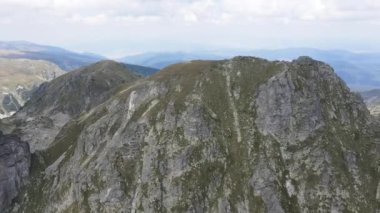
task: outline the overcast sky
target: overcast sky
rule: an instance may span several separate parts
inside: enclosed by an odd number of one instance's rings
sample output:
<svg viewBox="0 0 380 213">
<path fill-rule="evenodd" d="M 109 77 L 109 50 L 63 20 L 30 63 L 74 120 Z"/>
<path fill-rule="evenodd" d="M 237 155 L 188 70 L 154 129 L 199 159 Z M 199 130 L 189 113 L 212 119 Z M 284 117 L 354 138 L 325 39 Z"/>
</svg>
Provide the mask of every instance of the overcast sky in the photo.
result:
<svg viewBox="0 0 380 213">
<path fill-rule="evenodd" d="M 380 0 L 198 0 L 57 0 L 0 0 L 0 40 L 25 40 L 45 44 L 60 46 L 73 50 L 94 52 L 114 57 L 147 51 L 165 51 L 237 48 L 246 49 L 300 47 L 312 47 L 326 49 L 344 49 L 358 51 L 380 51 Z"/>
</svg>

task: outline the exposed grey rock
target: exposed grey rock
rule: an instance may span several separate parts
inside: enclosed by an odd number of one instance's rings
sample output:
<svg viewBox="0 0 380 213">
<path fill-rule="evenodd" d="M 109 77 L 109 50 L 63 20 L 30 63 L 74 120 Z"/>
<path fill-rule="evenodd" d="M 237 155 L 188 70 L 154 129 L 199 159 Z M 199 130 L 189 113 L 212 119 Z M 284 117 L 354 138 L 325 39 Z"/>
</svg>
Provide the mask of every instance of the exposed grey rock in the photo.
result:
<svg viewBox="0 0 380 213">
<path fill-rule="evenodd" d="M 71 72 L 61 76 L 49 82 L 44 83 L 37 89 L 33 93 L 30 101 L 10 119 L 3 121 L 3 123 L 9 123 L 14 125 L 6 131 L 13 132 L 17 132 L 22 140 L 29 142 L 32 154 L 37 150 L 43 150 L 49 147 L 63 126 L 72 119 L 85 112 L 89 112 L 92 108 L 102 103 L 106 100 L 118 90 L 120 86 L 137 80 L 141 77 L 128 70 L 124 65 L 111 61 L 103 61 Z"/>
<path fill-rule="evenodd" d="M 20 141 L 19 137 L 8 135 L 4 135 L 0 130 L 0 209 L 1 211 L 11 204 L 28 180 L 31 159 L 28 143 Z"/>
<path fill-rule="evenodd" d="M 375 122 L 359 97 L 351 92 L 328 65 L 305 57 L 289 62 L 273 62 L 251 57 L 238 57 L 224 61 L 197 61 L 171 66 L 148 78 L 122 88 L 108 100 L 67 123 L 60 131 L 49 146 L 36 152 L 36 167 L 33 171 L 34 184 L 29 186 L 14 208 L 13 212 L 67 212 L 271 212 L 378 212 L 379 203 L 378 140 L 380 135 L 374 127 Z"/>
<path fill-rule="evenodd" d="M 20 104 L 15 97 L 11 94 L 6 93 L 8 94 L 3 94 L 2 106 L 3 110 L 11 114 L 13 114 L 19 110 L 21 106 L 20 105 Z"/>
</svg>

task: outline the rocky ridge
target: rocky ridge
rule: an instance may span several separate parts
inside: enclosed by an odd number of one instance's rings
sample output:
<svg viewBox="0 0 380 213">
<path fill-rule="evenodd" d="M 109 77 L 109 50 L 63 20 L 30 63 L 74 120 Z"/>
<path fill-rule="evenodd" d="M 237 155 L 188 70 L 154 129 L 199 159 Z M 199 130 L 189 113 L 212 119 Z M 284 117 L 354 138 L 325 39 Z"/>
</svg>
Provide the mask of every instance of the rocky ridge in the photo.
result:
<svg viewBox="0 0 380 213">
<path fill-rule="evenodd" d="M 4 136 L 0 130 L 0 213 L 7 206 L 11 204 L 27 181 L 29 176 L 31 152 L 35 152 L 36 149 L 46 149 L 59 131 L 70 119 L 76 117 L 83 112 L 87 112 L 93 107 L 109 98 L 110 94 L 113 94 L 120 84 L 126 84 L 141 78 L 138 75 L 126 69 L 124 65 L 111 61 L 103 61 L 64 75 L 51 82 L 43 84 L 34 92 L 30 101 L 16 114 L 13 117 L 5 119 L 0 122 L 0 129 L 14 135 Z M 29 143 L 22 142 L 20 138 L 15 136 L 16 134 Z M 29 144 L 32 146 L 30 151 Z"/>
<path fill-rule="evenodd" d="M 125 212 L 378 212 L 380 192 L 378 167 L 377 140 L 379 134 L 374 129 L 375 124 L 360 97 L 352 93 L 327 64 L 305 57 L 289 62 L 276 61 L 272 62 L 252 57 L 237 57 L 230 60 L 218 61 L 196 61 L 171 66 L 150 77 L 125 86 L 104 103 L 66 123 L 49 145 L 36 150 L 32 168 L 31 183 L 13 208 L 13 212 Z"/>
<path fill-rule="evenodd" d="M 46 149 L 50 144 L 62 127 L 73 118 L 77 117 L 82 113 L 90 111 L 94 107 L 108 99 L 117 90 L 119 86 L 133 82 L 142 77 L 131 71 L 122 64 L 112 61 L 102 61 L 91 65 L 84 67 L 61 76 L 49 82 L 42 84 L 39 88 L 35 90 L 29 102 L 11 118 L 3 120 L 2 125 L 2 129 L 7 133 L 17 133 L 24 141 L 28 141 L 31 147 L 31 151 Z"/>
</svg>

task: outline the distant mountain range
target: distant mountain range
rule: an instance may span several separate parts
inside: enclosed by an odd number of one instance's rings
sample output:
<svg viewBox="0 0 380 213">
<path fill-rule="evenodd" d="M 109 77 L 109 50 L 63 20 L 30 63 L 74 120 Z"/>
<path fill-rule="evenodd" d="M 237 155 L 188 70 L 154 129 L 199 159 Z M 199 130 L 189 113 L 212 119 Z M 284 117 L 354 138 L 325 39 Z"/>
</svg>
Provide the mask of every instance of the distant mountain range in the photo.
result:
<svg viewBox="0 0 380 213">
<path fill-rule="evenodd" d="M 52 80 L 66 72 L 74 70 L 104 59 L 105 57 L 90 53 L 84 53 L 84 54 L 72 52 L 61 48 L 36 44 L 20 41 L 15 42 L 0 42 L 0 119 L 10 116 L 21 108 L 29 99 L 33 91 L 39 87 L 44 82 Z M 127 70 L 141 76 L 147 76 L 157 72 L 157 69 L 136 65 L 127 64 L 119 64 L 121 70 Z M 108 71 L 103 66 L 103 71 Z"/>
<path fill-rule="evenodd" d="M 259 50 L 236 50 L 232 49 L 226 50 L 205 51 L 183 52 L 157 52 L 145 53 L 124 57 L 117 61 L 126 63 L 129 69 L 146 76 L 150 75 L 163 68 L 176 63 L 194 60 L 217 60 L 231 58 L 238 55 L 262 57 L 271 60 L 285 60 L 289 61 L 297 58 L 300 56 L 309 56 L 317 60 L 326 62 L 332 66 L 336 72 L 348 85 L 352 89 L 361 91 L 371 89 L 380 88 L 380 53 L 358 53 L 342 50 L 324 50 L 309 48 L 287 48 L 289 49 Z M 89 64 L 106 59 L 104 56 L 91 53 L 78 53 L 57 47 L 36 44 L 23 41 L 13 41 L 9 42 L 0 42 L 0 58 L 15 58 L 45 60 L 55 64 L 65 71 L 70 71 Z"/>
<path fill-rule="evenodd" d="M 236 50 L 208 51 L 198 52 L 184 52 L 162 53 L 147 53 L 125 57 L 118 60 L 123 62 L 147 66 L 161 69 L 171 64 L 197 59 L 214 60 L 229 58 L 238 55 L 253 56 L 265 58 L 272 60 L 287 60 L 289 61 L 297 58 L 300 56 L 309 56 L 317 60 L 320 60 L 326 62 L 332 66 L 340 77 L 344 79 L 351 88 L 355 90 L 363 90 L 376 88 L 380 88 L 380 53 L 357 53 L 341 50 L 324 50 L 308 48 L 291 48 L 287 49 L 242 51 Z"/>
<path fill-rule="evenodd" d="M 36 44 L 24 41 L 12 41 L 8 42 L 0 42 L 0 58 L 16 58 L 44 60 L 49 61 L 58 65 L 62 69 L 68 71 L 79 68 L 79 67 L 93 63 L 105 59 L 105 57 L 98 55 L 90 53 L 78 53 L 70 51 L 57 47 Z"/>
<path fill-rule="evenodd" d="M 195 60 L 199 59 L 208 60 L 216 60 L 224 58 L 223 55 L 221 55 L 210 53 L 202 53 L 170 52 L 160 52 L 156 53 L 146 53 L 135 55 L 124 57 L 118 60 L 122 62 L 146 66 L 161 69 L 169 65 L 174 64 L 181 62 Z"/>
<path fill-rule="evenodd" d="M 97 54 L 91 53 L 78 53 L 71 51 L 58 47 L 37 44 L 25 41 L 14 41 L 6 42 L 0 41 L 0 58 L 15 59 L 23 59 L 42 60 L 47 61 L 53 63 L 57 65 L 62 69 L 66 71 L 71 71 L 76 69 L 99 61 L 106 60 L 107 58 L 103 56 Z M 158 71 L 158 69 L 149 67 L 131 64 L 124 64 L 128 69 L 137 73 L 144 76 L 150 75 Z"/>
</svg>

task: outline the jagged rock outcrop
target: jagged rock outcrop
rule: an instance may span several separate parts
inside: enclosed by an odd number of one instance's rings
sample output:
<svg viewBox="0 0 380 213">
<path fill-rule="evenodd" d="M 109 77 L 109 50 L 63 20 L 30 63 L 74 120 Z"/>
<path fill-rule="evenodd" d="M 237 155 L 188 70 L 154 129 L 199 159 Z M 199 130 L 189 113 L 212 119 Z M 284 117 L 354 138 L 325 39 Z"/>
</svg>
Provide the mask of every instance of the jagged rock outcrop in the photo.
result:
<svg viewBox="0 0 380 213">
<path fill-rule="evenodd" d="M 277 212 L 377 212 L 380 198 L 377 146 L 378 141 L 372 128 L 372 119 L 361 98 L 351 92 L 328 65 L 305 57 L 289 62 L 276 61 L 272 62 L 252 57 L 237 57 L 231 60 L 217 61 L 198 61 L 170 66 L 151 77 L 125 86 L 104 103 L 66 124 L 47 148 L 37 151 L 34 163 L 32 181 L 13 209 L 14 212 Z"/>
<path fill-rule="evenodd" d="M 102 61 L 97 63 L 84 67 L 61 76 L 49 82 L 43 83 L 39 88 L 35 90 L 29 102 L 11 118 L 3 121 L 3 126 L 8 126 L 8 128 L 3 128 L 4 131 L 17 133 L 24 141 L 28 141 L 32 151 L 47 149 L 61 128 L 72 119 L 84 112 L 88 112 L 94 107 L 108 99 L 120 87 L 118 86 L 133 82 L 141 78 L 139 75 L 129 70 L 125 65 L 112 61 Z"/>
<path fill-rule="evenodd" d="M 19 110 L 29 99 L 34 89 L 35 89 L 42 83 L 53 79 L 65 73 L 58 66 L 47 61 L 40 60 L 18 59 L 6 59 L 0 58 L 0 119 L 10 116 Z"/>
<path fill-rule="evenodd" d="M 16 198 L 22 187 L 27 183 L 29 174 L 31 160 L 31 156 L 27 142 L 22 142 L 19 138 L 13 135 L 4 135 L 0 130 L 0 212 L 3 212 L 4 209 L 11 204 L 14 198 Z"/>
</svg>

